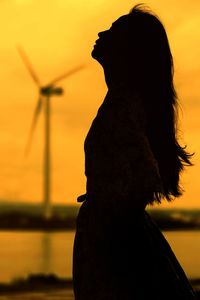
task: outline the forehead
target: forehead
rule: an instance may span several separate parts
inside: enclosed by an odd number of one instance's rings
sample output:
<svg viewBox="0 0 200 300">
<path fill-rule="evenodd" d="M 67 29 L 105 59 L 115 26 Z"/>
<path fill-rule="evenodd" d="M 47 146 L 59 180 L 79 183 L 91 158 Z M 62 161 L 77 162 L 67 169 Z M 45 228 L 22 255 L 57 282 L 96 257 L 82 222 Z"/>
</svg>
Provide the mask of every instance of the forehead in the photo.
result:
<svg viewBox="0 0 200 300">
<path fill-rule="evenodd" d="M 122 28 L 126 26 L 127 26 L 129 18 L 128 19 L 128 15 L 124 15 L 122 16 L 112 23 L 112 27 L 118 28 L 122 27 Z"/>
</svg>

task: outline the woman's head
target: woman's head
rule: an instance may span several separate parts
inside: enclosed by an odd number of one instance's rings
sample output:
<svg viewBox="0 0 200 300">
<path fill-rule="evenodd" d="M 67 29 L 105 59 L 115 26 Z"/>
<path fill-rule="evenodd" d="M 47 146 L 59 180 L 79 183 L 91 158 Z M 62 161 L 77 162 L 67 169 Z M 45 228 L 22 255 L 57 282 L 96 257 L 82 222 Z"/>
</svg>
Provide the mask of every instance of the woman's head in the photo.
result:
<svg viewBox="0 0 200 300">
<path fill-rule="evenodd" d="M 170 81 L 173 68 L 172 58 L 166 32 L 160 20 L 148 10 L 144 9 L 141 5 L 138 5 L 133 8 L 129 14 L 123 16 L 116 20 L 108 30 L 99 33 L 99 39 L 97 40 L 92 53 L 93 58 L 100 62 L 104 69 L 106 74 L 110 77 L 114 74 L 118 76 L 118 80 L 124 81 L 133 85 L 137 84 L 142 88 L 150 88 L 155 82 L 160 81 L 164 77 Z"/>
<path fill-rule="evenodd" d="M 120 61 L 124 59 L 123 58 L 122 53 L 124 53 L 128 51 L 127 42 L 129 39 L 128 35 L 125 36 L 125 34 L 129 25 L 127 15 L 125 15 L 114 21 L 110 29 L 103 31 L 98 34 L 99 38 L 94 46 L 92 53 L 93 58 L 94 58 L 101 63 L 103 67 L 107 67 L 113 64 L 113 61 L 120 63 Z"/>
</svg>

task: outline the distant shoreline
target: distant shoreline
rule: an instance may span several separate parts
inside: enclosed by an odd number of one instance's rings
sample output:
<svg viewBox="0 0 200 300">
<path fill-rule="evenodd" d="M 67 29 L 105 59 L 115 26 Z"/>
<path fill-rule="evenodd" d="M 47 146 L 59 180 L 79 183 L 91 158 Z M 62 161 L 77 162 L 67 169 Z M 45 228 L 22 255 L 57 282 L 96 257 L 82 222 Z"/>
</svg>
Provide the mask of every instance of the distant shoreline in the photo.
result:
<svg viewBox="0 0 200 300">
<path fill-rule="evenodd" d="M 49 219 L 46 219 L 42 216 L 35 216 L 26 214 L 18 213 L 6 213 L 3 215 L 0 214 L 0 231 L 45 231 L 49 232 L 62 231 L 74 231 L 76 228 L 76 216 L 62 218 L 58 216 L 53 216 Z M 190 230 L 196 231 L 200 230 L 200 224 L 195 222 L 194 220 L 187 220 L 187 222 L 181 219 L 174 219 L 168 216 L 157 216 L 152 213 L 152 218 L 154 222 L 158 225 L 159 229 L 163 231 L 181 231 L 185 230 L 192 231 Z"/>
<path fill-rule="evenodd" d="M 48 275 L 40 274 L 31 274 L 26 278 L 19 278 L 14 280 L 9 283 L 0 283 L 0 295 L 18 293 L 25 292 L 53 290 L 57 289 L 61 290 L 62 289 L 71 289 L 73 288 L 72 279 L 70 278 L 60 278 L 53 274 Z"/>
<path fill-rule="evenodd" d="M 63 227 L 55 228 L 37 227 L 25 227 L 27 228 L 21 227 L 15 227 L 9 226 L 11 227 L 0 227 L 0 232 L 10 231 L 15 232 L 74 232 L 76 228 L 75 227 L 71 228 L 72 227 L 68 228 Z M 159 226 L 159 229 L 163 232 L 188 231 L 200 231 L 200 227 L 186 226 L 181 226 L 181 225 L 177 227 L 165 227 L 163 228 Z"/>
<path fill-rule="evenodd" d="M 76 220 L 80 206 L 76 205 L 56 205 L 52 206 L 52 217 L 46 220 L 43 215 L 43 209 L 41 205 L 33 204 L 26 204 L 16 203 L 11 205 L 10 203 L 6 204 L 0 202 L 0 230 L 25 231 L 68 231 L 75 230 L 76 226 Z M 169 209 L 154 209 L 148 208 L 147 211 L 158 226 L 161 230 L 166 231 L 189 230 L 200 230 L 200 210 Z"/>
</svg>

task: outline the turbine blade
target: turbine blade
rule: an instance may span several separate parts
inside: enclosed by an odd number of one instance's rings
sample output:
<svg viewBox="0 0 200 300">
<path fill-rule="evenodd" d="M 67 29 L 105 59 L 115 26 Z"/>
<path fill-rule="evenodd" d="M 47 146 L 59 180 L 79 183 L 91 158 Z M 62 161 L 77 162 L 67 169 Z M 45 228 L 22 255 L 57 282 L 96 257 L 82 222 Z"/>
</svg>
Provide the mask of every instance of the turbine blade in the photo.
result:
<svg viewBox="0 0 200 300">
<path fill-rule="evenodd" d="M 33 68 L 27 56 L 21 46 L 17 46 L 17 50 L 18 50 L 20 56 L 28 70 L 32 78 L 37 85 L 40 86 L 40 82 L 38 77 L 33 69 Z"/>
<path fill-rule="evenodd" d="M 79 71 L 85 67 L 84 65 L 79 65 L 81 66 L 78 66 L 74 68 L 60 76 L 55 79 L 48 84 L 49 85 L 53 85 L 58 82 L 70 76 Z"/>
<path fill-rule="evenodd" d="M 26 156 L 29 152 L 33 136 L 34 131 L 36 126 L 40 111 L 41 111 L 42 105 L 42 99 L 43 98 L 39 97 L 34 113 L 31 126 L 29 135 L 27 144 L 25 150 L 25 152 Z"/>
</svg>

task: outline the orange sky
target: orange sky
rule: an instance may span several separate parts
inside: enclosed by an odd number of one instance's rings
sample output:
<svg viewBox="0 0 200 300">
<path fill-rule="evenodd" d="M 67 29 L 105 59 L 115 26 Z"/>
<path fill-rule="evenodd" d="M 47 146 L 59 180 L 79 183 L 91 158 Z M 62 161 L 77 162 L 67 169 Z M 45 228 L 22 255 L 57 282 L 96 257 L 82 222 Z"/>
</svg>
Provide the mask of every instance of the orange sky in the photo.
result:
<svg viewBox="0 0 200 300">
<path fill-rule="evenodd" d="M 19 57 L 16 48 L 16 44 L 21 44 L 26 51 L 41 81 L 45 83 L 77 65 L 84 63 L 87 68 L 60 83 L 65 90 L 64 96 L 52 98 L 52 203 L 75 203 L 76 196 L 85 192 L 84 161 L 83 145 L 84 139 L 93 118 L 106 93 L 106 88 L 101 67 L 89 56 L 98 32 L 110 27 L 111 23 L 122 14 L 128 13 L 132 6 L 139 2 L 124 0 L 92 0 L 88 1 L 66 0 L 0 0 L 0 26 L 1 30 L 0 61 L 1 98 L 0 109 L 0 199 L 39 202 L 42 198 L 43 127 L 43 114 L 41 114 L 35 133 L 31 151 L 28 157 L 24 158 L 24 151 L 34 107 L 37 99 L 37 89 Z M 159 1 L 153 0 L 145 2 L 159 15 L 167 30 L 175 62 L 176 85 L 183 111 L 181 117 L 183 142 L 187 143 L 190 150 L 197 152 L 194 159 L 195 167 L 189 168 L 182 178 L 182 182 L 186 191 L 183 197 L 176 201 L 172 207 L 200 207 L 199 195 L 200 191 L 199 177 L 200 171 L 199 156 L 200 142 L 199 136 L 200 122 L 199 118 L 200 108 L 200 93 L 198 81 L 200 73 L 200 0 L 194 0 L 188 1 L 166 0 Z"/>
</svg>

